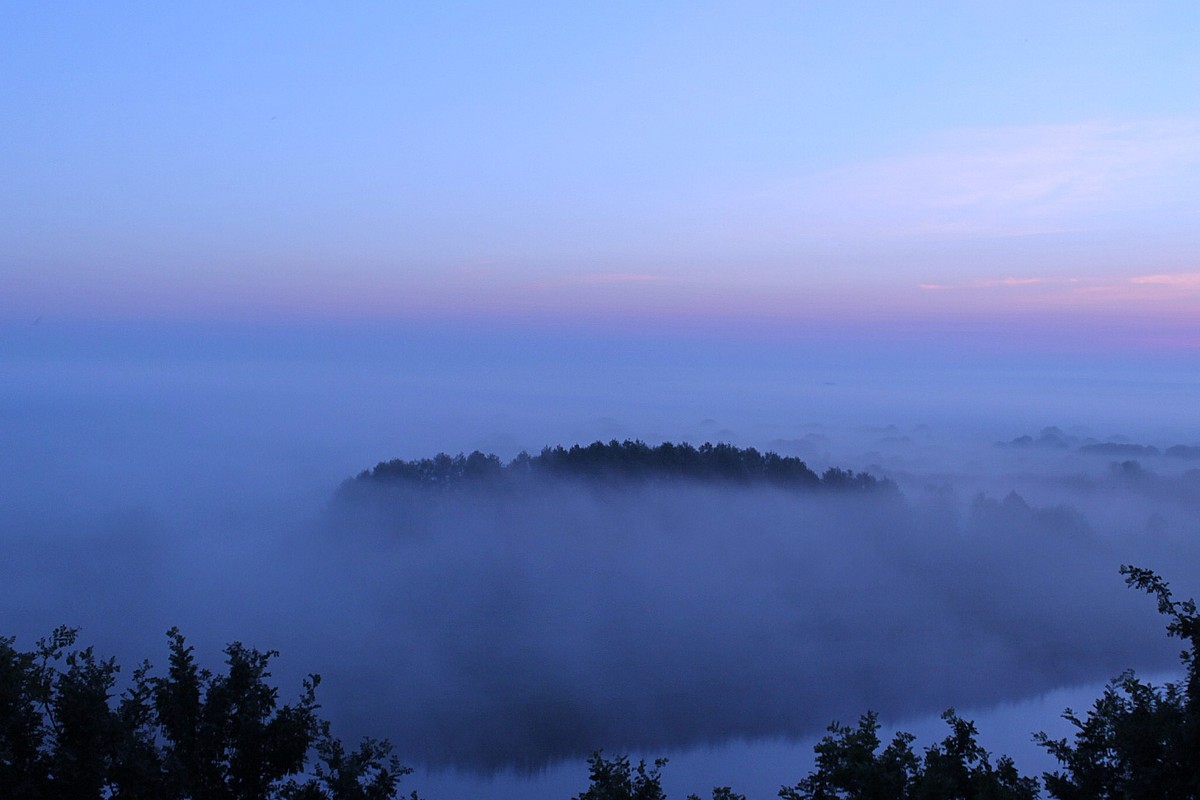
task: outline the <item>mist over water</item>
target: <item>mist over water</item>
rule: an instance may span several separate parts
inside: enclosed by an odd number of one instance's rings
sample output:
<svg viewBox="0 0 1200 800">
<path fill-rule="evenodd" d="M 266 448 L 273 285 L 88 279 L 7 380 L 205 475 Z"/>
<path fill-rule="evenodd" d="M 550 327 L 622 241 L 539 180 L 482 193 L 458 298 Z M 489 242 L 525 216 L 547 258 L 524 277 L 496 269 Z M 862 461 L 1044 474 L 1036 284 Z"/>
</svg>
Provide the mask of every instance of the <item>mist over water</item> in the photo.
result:
<svg viewBox="0 0 1200 800">
<path fill-rule="evenodd" d="M 482 772 L 551 765 L 595 750 L 726 753 L 733 787 L 753 757 L 875 708 L 887 722 L 933 715 L 949 706 L 985 710 L 1104 680 L 1123 669 L 1170 670 L 1176 657 L 1150 602 L 1123 587 L 1116 568 L 1128 561 L 1160 570 L 1182 596 L 1200 595 L 1200 461 L 1167 454 L 1172 445 L 1199 445 L 1200 381 L 1171 365 L 1054 359 L 983 366 L 960 354 L 933 356 L 821 343 L 450 331 L 400 333 L 150 329 L 45 332 L 40 328 L 4 331 L 0 380 L 0 565 L 0 618 L 25 647 L 59 623 L 83 627 L 83 640 L 126 665 L 165 658 L 164 630 L 177 624 L 211 663 L 230 640 L 283 651 L 276 670 L 285 697 L 308 671 L 321 672 L 323 709 L 345 735 L 387 735 L 405 761 Z M 554 482 L 513 491 L 406 497 L 386 515 L 351 514 L 329 505 L 339 482 L 382 460 L 484 450 L 508 459 L 523 450 L 611 438 L 730 443 L 801 456 L 815 469 L 843 466 L 894 479 L 901 493 L 868 498 L 701 485 L 610 487 Z M 1095 443 L 1153 446 L 1131 458 Z M 775 785 L 801 777 L 798 769 L 771 778 Z"/>
</svg>

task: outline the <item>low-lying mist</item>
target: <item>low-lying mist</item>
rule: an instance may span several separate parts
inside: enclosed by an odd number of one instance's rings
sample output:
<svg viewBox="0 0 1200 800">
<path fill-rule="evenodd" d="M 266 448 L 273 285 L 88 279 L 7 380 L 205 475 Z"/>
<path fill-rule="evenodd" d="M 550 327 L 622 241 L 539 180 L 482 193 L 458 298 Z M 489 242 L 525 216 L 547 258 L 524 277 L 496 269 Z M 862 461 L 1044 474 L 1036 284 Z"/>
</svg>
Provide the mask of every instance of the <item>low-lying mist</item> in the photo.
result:
<svg viewBox="0 0 1200 800">
<path fill-rule="evenodd" d="M 525 491 L 398 499 L 396 519 L 369 529 L 329 529 L 337 546 L 321 554 L 329 593 L 355 580 L 355 605 L 378 613 L 371 635 L 348 629 L 366 657 L 353 674 L 364 702 L 347 705 L 366 717 L 387 714 L 399 722 L 401 749 L 423 759 L 486 767 L 581 755 L 595 747 L 665 749 L 738 738 L 812 734 L 849 710 L 871 708 L 898 719 L 951 705 L 980 707 L 1114 674 L 1134 660 L 1148 668 L 1170 665 L 1173 654 L 1153 619 L 1153 610 L 1132 600 L 1112 569 L 1120 562 L 1178 563 L 1179 549 L 1150 539 L 1118 544 L 1096 533 L 1073 508 L 1032 508 L 1017 496 L 974 501 L 964 514 L 940 502 L 914 503 L 895 497 L 799 495 L 764 489 L 719 489 L 708 485 L 590 489 L 557 483 Z"/>
<path fill-rule="evenodd" d="M 387 736 L 405 761 L 480 770 L 532 768 L 597 749 L 655 751 L 772 737 L 804 737 L 873 708 L 887 720 L 1013 702 L 1063 687 L 1102 681 L 1126 668 L 1171 669 L 1177 656 L 1149 602 L 1125 589 L 1116 568 L 1129 562 L 1161 570 L 1183 596 L 1196 595 L 1200 561 L 1200 473 L 1186 456 L 1197 442 L 1180 423 L 1158 438 L 1144 419 L 1106 430 L 1119 411 L 1030 424 L 1024 412 L 968 428 L 910 400 L 880 417 L 879 389 L 826 387 L 821 367 L 793 391 L 786 380 L 766 384 L 754 369 L 688 384 L 686 370 L 642 364 L 632 389 L 615 365 L 576 391 L 569 362 L 547 373 L 544 353 L 537 369 L 517 367 L 489 400 L 480 375 L 414 358 L 336 361 L 220 358 L 210 361 L 27 358 L 3 379 L 5 505 L 0 511 L 0 635 L 17 635 L 25 647 L 58 624 L 83 626 L 83 640 L 126 665 L 165 659 L 164 630 L 177 624 L 210 663 L 229 640 L 283 651 L 275 669 L 285 697 L 307 672 L 321 672 L 324 712 L 344 735 Z M 616 484 L 546 478 L 502 489 L 483 484 L 444 494 L 411 487 L 359 506 L 333 502 L 339 482 L 382 459 L 485 449 L 501 455 L 612 436 L 749 444 L 802 457 L 817 471 L 840 466 L 895 480 L 899 492 L 844 494 L 695 482 Z M 1056 421 L 1078 438 L 1065 447 L 1038 446 L 1040 425 Z M 756 391 L 721 395 L 743 377 Z"/>
</svg>

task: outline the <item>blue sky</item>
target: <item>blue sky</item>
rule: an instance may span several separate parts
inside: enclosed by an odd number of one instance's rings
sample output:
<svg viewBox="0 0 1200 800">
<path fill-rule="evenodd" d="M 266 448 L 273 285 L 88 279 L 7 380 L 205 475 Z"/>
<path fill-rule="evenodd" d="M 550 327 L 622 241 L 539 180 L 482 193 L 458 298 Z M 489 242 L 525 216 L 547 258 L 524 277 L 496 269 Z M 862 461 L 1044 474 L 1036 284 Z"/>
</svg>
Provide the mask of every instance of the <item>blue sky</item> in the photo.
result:
<svg viewBox="0 0 1200 800">
<path fill-rule="evenodd" d="M 0 96 L 10 120 L 0 139 L 0 312 L 7 318 L 293 319 L 442 317 L 631 319 L 650 326 L 655 318 L 901 319 L 1026 315 L 1036 327 L 1063 313 L 1097 327 L 1116 317 L 1171 319 L 1177 329 L 1200 311 L 1200 52 L 1193 46 L 1200 13 L 1191 3 L 980 3 L 501 4 L 199 4 L 7 5 L 0 13 Z M 1196 337 L 1174 330 L 1162 335 L 1187 345 Z"/>
</svg>

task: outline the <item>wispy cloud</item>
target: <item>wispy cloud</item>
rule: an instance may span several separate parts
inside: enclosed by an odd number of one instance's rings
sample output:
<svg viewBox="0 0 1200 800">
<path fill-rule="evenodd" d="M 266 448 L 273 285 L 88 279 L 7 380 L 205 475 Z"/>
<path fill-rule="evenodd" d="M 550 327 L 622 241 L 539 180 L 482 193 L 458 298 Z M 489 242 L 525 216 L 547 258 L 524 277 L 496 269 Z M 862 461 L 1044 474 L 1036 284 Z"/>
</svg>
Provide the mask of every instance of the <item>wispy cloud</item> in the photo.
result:
<svg viewBox="0 0 1200 800">
<path fill-rule="evenodd" d="M 917 288 L 926 292 L 937 292 L 958 297 L 987 295 L 1002 303 L 1030 304 L 1043 307 L 1049 305 L 1064 307 L 1100 304 L 1128 310 L 1145 310 L 1149 303 L 1160 309 L 1171 305 L 1200 309 L 1200 271 L 1126 276 L 1035 277 L 988 279 L 941 283 L 927 282 L 917 284 Z"/>
<path fill-rule="evenodd" d="M 1161 274 L 1138 276 L 1130 279 L 1130 283 L 1141 285 L 1148 285 L 1200 289 L 1200 271 L 1191 273 Z"/>
<path fill-rule="evenodd" d="M 1007 277 L 999 279 L 984 279 L 968 281 L 963 283 L 922 283 L 917 286 L 925 290 L 951 290 L 961 288 L 1010 288 L 1046 284 L 1051 279 L 1032 277 L 1023 278 Z"/>
<path fill-rule="evenodd" d="M 813 177 L 795 189 L 805 194 L 797 210 L 804 223 L 889 236 L 1022 235 L 1053 233 L 1092 228 L 1106 215 L 1160 207 L 1196 195 L 1193 169 L 1200 166 L 1200 120 L 1187 119 L 1130 123 L 1096 122 L 950 131 L 929 140 L 921 150 L 846 167 Z"/>
</svg>

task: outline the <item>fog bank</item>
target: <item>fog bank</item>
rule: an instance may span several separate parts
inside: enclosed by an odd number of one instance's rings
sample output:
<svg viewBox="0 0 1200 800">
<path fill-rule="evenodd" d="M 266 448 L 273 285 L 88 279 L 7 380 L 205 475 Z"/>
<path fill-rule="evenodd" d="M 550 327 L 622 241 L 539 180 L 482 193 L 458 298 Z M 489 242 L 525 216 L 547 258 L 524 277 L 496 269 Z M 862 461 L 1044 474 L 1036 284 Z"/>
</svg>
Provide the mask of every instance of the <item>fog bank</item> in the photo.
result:
<svg viewBox="0 0 1200 800">
<path fill-rule="evenodd" d="M 243 347 L 205 345 L 11 351 L 2 387 L 4 508 L 0 510 L 0 615 L 25 646 L 60 623 L 83 626 L 83 639 L 126 664 L 165 658 L 163 631 L 177 624 L 210 663 L 232 639 L 284 652 L 275 670 L 286 693 L 309 671 L 322 672 L 325 712 L 344 733 L 389 736 L 405 761 L 483 770 L 535 767 L 596 749 L 672 750 L 814 736 L 829 722 L 875 708 L 888 720 L 1028 700 L 1051 690 L 1101 681 L 1125 668 L 1170 669 L 1176 656 L 1149 601 L 1123 588 L 1116 567 L 1129 561 L 1161 570 L 1183 596 L 1197 594 L 1200 494 L 1190 450 L 1200 440 L 1181 409 L 1198 399 L 1196 383 L 1165 384 L 1115 369 L 1089 379 L 1118 389 L 1081 406 L 1077 391 L 1039 395 L 1045 413 L 1006 401 L 1048 386 L 1041 370 L 990 380 L 953 369 L 752 352 L 743 360 L 677 343 L 640 355 L 621 342 L 590 342 L 586 365 L 553 340 L 493 343 L 481 352 L 426 340 L 379 349 L 354 339 L 288 351 Z M 381 516 L 338 513 L 328 505 L 340 481 L 383 459 L 482 449 L 510 459 L 518 450 L 626 436 L 658 441 L 723 441 L 801 456 L 817 471 L 835 465 L 894 479 L 902 494 L 868 499 L 705 485 L 601 487 L 551 481 L 514 492 L 407 496 Z M 1035 444 L 1050 425 L 1064 433 L 1065 448 Z"/>
</svg>

